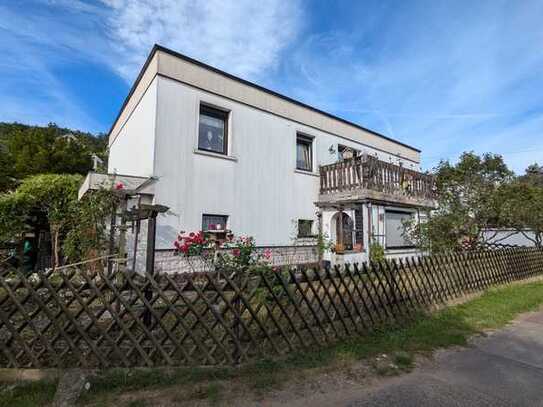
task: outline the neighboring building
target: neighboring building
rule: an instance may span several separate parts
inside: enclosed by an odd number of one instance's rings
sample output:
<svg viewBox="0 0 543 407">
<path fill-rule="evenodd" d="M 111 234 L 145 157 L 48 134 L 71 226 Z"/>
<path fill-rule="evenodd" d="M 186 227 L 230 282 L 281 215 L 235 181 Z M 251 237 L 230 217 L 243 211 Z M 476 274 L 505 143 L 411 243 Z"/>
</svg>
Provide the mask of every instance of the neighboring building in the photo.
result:
<svg viewBox="0 0 543 407">
<path fill-rule="evenodd" d="M 524 230 L 520 231 L 513 229 L 487 229 L 483 235 L 483 240 L 487 245 L 497 247 L 517 246 L 524 247 L 532 247 L 536 246 L 536 236 L 534 232 L 530 230 Z"/>
<path fill-rule="evenodd" d="M 419 209 L 433 206 L 433 179 L 420 171 L 420 150 L 241 79 L 162 47 L 155 45 L 109 133 L 109 173 L 156 178 L 145 190 L 152 195 L 154 203 L 168 206 L 171 210 L 158 218 L 158 249 L 170 249 L 178 232 L 222 228 L 230 229 L 235 235 L 253 235 L 259 245 L 283 250 L 291 246 L 310 247 L 302 261 L 316 260 L 316 237 L 320 231 L 333 241 L 341 255 L 326 252 L 323 258 L 337 262 L 367 260 L 370 241 L 377 241 L 385 247 L 387 256 L 398 256 L 417 252 L 402 236 L 402 221 L 417 214 Z"/>
</svg>

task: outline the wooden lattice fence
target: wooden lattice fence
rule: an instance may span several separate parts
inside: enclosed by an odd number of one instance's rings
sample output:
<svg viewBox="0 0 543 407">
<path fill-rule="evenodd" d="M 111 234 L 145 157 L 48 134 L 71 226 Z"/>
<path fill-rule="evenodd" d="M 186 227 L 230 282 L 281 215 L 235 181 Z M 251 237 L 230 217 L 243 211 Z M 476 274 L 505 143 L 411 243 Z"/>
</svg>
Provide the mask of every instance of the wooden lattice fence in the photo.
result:
<svg viewBox="0 0 543 407">
<path fill-rule="evenodd" d="M 280 355 L 299 350 L 309 350 L 332 343 L 342 338 L 362 334 L 384 324 L 405 319 L 452 299 L 490 287 L 543 275 L 543 251 L 535 248 L 512 248 L 417 258 L 404 261 L 316 270 L 301 268 L 248 276 L 228 276 L 223 273 L 145 276 L 119 272 L 110 277 L 99 267 L 71 268 L 26 276 L 21 273 L 4 274 L 0 279 L 0 367 L 105 367 L 209 365 L 233 364 L 264 356 Z"/>
</svg>

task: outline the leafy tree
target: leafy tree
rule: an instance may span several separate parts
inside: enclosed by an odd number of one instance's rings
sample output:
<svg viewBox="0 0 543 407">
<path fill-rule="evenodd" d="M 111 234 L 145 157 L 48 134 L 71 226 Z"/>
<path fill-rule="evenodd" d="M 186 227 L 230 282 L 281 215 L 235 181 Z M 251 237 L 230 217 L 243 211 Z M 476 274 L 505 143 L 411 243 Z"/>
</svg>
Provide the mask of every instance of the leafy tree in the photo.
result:
<svg viewBox="0 0 543 407">
<path fill-rule="evenodd" d="M 75 215 L 77 211 L 77 194 L 82 176 L 76 175 L 43 174 L 26 178 L 13 193 L 0 195 L 0 237 L 4 240 L 18 239 L 28 225 L 28 220 L 33 213 L 42 213 L 47 218 L 51 234 L 51 240 L 54 266 L 59 265 L 60 245 L 60 239 L 62 235 L 68 232 L 70 225 L 74 224 Z"/>
<path fill-rule="evenodd" d="M 85 174 L 92 169 L 92 153 L 97 154 L 100 158 L 105 159 L 107 142 L 105 135 L 94 136 L 90 134 L 59 127 L 51 123 L 47 127 L 29 126 L 17 123 L 0 123 L 0 192 L 13 189 L 24 177 L 45 173 Z"/>
<path fill-rule="evenodd" d="M 12 193 L 8 193 L 6 194 L 0 194 L 0 243 L 10 242 L 13 240 L 17 240 L 20 238 L 27 228 L 27 219 L 28 213 L 27 202 L 20 194 Z"/>
<path fill-rule="evenodd" d="M 419 224 L 413 221 L 407 225 L 407 234 L 409 238 L 418 243 L 421 247 L 434 251 L 443 251 L 456 249 L 465 246 L 472 247 L 491 238 L 483 233 L 488 229 L 504 226 L 502 216 L 504 201 L 499 189 L 513 180 L 513 173 L 508 169 L 501 156 L 487 153 L 480 157 L 471 151 L 462 154 L 458 162 L 454 165 L 447 161 L 441 161 L 435 170 L 437 194 L 437 209 L 428 214 L 427 221 Z"/>
<path fill-rule="evenodd" d="M 11 157 L 7 146 L 4 140 L 0 138 L 0 192 L 8 190 L 13 188 L 15 184 L 15 179 L 11 163 L 12 163 Z"/>
<path fill-rule="evenodd" d="M 74 217 L 77 204 L 77 194 L 79 186 L 81 182 L 81 177 L 77 175 L 68 175 L 48 174 L 35 176 L 26 179 L 17 190 L 16 193 L 21 195 L 23 200 L 26 200 L 25 206 L 42 212 L 46 215 L 49 224 L 51 235 L 53 259 L 53 266 L 59 265 L 60 243 L 61 234 L 66 233 Z"/>
<path fill-rule="evenodd" d="M 107 250 L 108 238 L 108 227 L 106 220 L 120 204 L 120 196 L 116 194 L 111 190 L 103 189 L 86 194 L 78 204 L 74 216 L 74 220 L 64 240 L 63 247 L 64 253 L 71 262 L 99 256 Z"/>
<path fill-rule="evenodd" d="M 509 226 L 539 247 L 543 247 L 543 186 L 539 186 L 537 182 L 527 181 L 526 178 L 520 177 L 517 181 L 503 187 L 500 194 L 504 204 L 502 210 L 502 220 Z"/>
<path fill-rule="evenodd" d="M 32 219 L 37 215 L 46 218 L 51 236 L 51 250 L 53 254 L 53 266 L 59 266 L 61 252 L 68 261 L 74 262 L 92 257 L 98 257 L 107 249 L 108 237 L 108 230 L 107 219 L 119 204 L 120 196 L 111 190 L 99 190 L 88 194 L 79 201 L 77 196 L 82 177 L 78 175 L 43 174 L 26 178 L 14 192 L 0 194 L 0 243 L 20 240 L 23 233 L 32 228 Z"/>
<path fill-rule="evenodd" d="M 539 166 L 536 162 L 527 168 L 524 175 L 518 178 L 521 182 L 526 183 L 543 188 L 543 166 Z"/>
</svg>

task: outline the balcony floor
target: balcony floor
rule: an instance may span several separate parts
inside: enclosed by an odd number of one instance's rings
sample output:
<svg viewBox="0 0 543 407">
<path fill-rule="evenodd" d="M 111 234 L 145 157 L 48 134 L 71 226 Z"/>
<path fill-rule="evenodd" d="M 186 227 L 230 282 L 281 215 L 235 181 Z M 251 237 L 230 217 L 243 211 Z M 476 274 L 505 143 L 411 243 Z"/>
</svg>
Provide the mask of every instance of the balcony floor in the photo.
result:
<svg viewBox="0 0 543 407">
<path fill-rule="evenodd" d="M 433 209 L 437 207 L 436 203 L 434 200 L 411 196 L 406 194 L 394 193 L 389 193 L 365 189 L 357 188 L 351 190 L 334 192 L 332 193 L 320 194 L 317 206 L 327 206 L 340 203 L 348 203 L 364 201 L 369 201 L 380 202 L 405 206 L 410 206 Z"/>
</svg>

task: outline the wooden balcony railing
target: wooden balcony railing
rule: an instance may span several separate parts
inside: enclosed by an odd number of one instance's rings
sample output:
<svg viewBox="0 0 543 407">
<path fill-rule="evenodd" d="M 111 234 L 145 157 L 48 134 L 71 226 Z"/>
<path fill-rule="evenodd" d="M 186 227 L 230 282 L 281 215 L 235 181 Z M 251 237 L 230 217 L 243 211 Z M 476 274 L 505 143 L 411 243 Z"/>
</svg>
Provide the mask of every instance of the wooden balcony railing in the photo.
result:
<svg viewBox="0 0 543 407">
<path fill-rule="evenodd" d="M 434 177 L 430 175 L 379 160 L 374 156 L 364 155 L 328 165 L 320 166 L 320 191 L 322 195 L 360 190 L 368 190 L 380 192 L 391 195 L 400 195 L 404 197 L 416 199 L 431 200 L 435 199 Z"/>
</svg>

